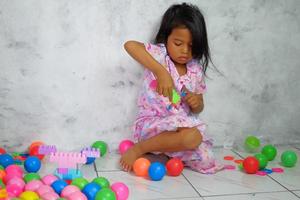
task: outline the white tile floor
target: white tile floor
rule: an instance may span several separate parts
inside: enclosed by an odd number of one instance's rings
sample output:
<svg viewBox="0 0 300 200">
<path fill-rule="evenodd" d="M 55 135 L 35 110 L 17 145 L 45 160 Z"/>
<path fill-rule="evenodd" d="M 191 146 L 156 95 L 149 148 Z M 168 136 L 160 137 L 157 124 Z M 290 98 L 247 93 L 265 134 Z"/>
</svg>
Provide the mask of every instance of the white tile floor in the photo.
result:
<svg viewBox="0 0 300 200">
<path fill-rule="evenodd" d="M 81 169 L 86 179 L 91 180 L 97 176 L 105 177 L 112 183 L 119 181 L 123 182 L 129 187 L 130 193 L 129 200 L 144 200 L 157 199 L 162 200 L 172 199 L 195 200 L 244 200 L 253 199 L 292 200 L 300 199 L 300 144 L 295 145 L 277 146 L 278 154 L 275 160 L 269 163 L 267 168 L 278 167 L 282 167 L 279 163 L 280 155 L 283 150 L 291 149 L 298 153 L 298 164 L 293 168 L 285 168 L 284 173 L 273 173 L 266 176 L 250 175 L 244 173 L 238 170 L 225 170 L 213 175 L 204 175 L 185 168 L 181 176 L 175 177 L 166 176 L 160 181 L 152 181 L 145 178 L 138 177 L 133 174 L 124 172 L 120 170 L 118 165 L 119 155 L 115 153 L 109 153 L 104 157 L 97 159 L 94 165 L 84 165 Z M 225 149 L 215 149 L 216 158 L 225 164 L 231 164 L 237 166 L 233 161 L 226 161 L 222 158 L 226 155 L 232 155 L 237 159 L 241 159 L 248 155 L 247 153 L 234 151 Z M 47 170 L 42 168 L 41 175 L 45 174 L 50 169 L 48 165 Z"/>
</svg>

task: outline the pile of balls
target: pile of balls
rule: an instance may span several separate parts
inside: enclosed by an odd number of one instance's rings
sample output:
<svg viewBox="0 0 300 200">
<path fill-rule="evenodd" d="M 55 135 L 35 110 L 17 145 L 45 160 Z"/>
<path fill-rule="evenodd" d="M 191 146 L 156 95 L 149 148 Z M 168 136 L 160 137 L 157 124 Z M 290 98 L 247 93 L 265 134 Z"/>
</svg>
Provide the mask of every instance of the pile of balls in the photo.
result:
<svg viewBox="0 0 300 200">
<path fill-rule="evenodd" d="M 275 158 L 277 154 L 277 150 L 274 145 L 268 144 L 263 147 L 260 153 L 258 153 L 253 156 L 249 156 L 245 158 L 242 164 L 242 167 L 246 173 L 250 174 L 254 174 L 258 172 L 260 170 L 264 170 L 266 166 L 267 166 L 269 161 L 273 161 Z M 284 151 L 281 155 L 281 165 L 285 167 L 293 167 L 296 165 L 297 161 L 297 155 L 294 151 L 288 150 Z M 257 152 L 260 147 L 260 142 L 258 138 L 254 136 L 248 136 L 245 141 L 245 147 L 248 151 L 253 152 Z M 266 172 L 270 172 L 270 170 L 266 170 Z"/>
</svg>

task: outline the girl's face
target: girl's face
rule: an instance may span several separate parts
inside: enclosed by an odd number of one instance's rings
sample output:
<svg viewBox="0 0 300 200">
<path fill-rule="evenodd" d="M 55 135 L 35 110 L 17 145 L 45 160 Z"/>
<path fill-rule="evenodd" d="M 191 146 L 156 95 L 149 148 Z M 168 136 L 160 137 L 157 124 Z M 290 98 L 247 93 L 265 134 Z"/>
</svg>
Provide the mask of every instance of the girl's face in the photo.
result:
<svg viewBox="0 0 300 200">
<path fill-rule="evenodd" d="M 189 62 L 192 58 L 192 36 L 188 28 L 182 27 L 178 27 L 173 29 L 167 40 L 167 50 L 169 55 L 175 64 L 185 64 Z"/>
</svg>

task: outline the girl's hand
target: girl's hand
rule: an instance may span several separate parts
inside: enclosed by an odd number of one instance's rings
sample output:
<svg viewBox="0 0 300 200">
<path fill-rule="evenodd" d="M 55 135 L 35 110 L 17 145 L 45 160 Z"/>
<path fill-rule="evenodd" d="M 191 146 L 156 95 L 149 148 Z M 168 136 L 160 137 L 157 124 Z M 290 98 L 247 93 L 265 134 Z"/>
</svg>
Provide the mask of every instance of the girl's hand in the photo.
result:
<svg viewBox="0 0 300 200">
<path fill-rule="evenodd" d="M 203 109 L 204 105 L 203 100 L 203 95 L 201 94 L 197 94 L 190 91 L 189 91 L 184 85 L 182 90 L 186 93 L 186 96 L 183 97 L 183 100 L 188 104 L 191 109 L 193 113 L 200 113 Z"/>
<path fill-rule="evenodd" d="M 156 74 L 157 78 L 157 86 L 156 90 L 159 94 L 165 96 L 163 97 L 168 97 L 171 102 L 172 100 L 172 91 L 174 87 L 174 85 L 173 80 L 171 76 L 167 70 L 161 70 L 160 72 Z"/>
</svg>

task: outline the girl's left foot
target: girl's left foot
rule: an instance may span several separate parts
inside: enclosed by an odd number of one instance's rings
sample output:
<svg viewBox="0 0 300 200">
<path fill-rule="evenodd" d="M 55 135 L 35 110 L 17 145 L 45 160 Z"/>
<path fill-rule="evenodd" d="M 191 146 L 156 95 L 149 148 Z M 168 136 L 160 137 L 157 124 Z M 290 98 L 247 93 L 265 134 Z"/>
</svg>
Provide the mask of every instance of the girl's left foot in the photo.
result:
<svg viewBox="0 0 300 200">
<path fill-rule="evenodd" d="M 136 145 L 130 148 L 121 156 L 120 163 L 121 166 L 124 171 L 128 171 L 128 172 L 132 170 L 133 165 L 136 160 L 137 159 L 141 156 L 143 155 L 143 154 Z"/>
</svg>

